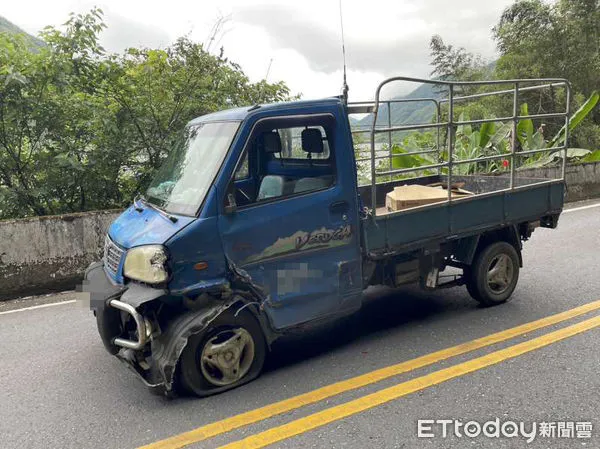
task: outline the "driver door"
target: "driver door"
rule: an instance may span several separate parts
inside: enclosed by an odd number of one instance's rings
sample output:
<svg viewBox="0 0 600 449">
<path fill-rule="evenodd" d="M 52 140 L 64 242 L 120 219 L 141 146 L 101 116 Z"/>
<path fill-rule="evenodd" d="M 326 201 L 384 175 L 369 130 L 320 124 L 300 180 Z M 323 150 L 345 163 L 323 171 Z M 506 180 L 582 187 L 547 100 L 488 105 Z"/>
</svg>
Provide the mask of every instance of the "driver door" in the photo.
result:
<svg viewBox="0 0 600 449">
<path fill-rule="evenodd" d="M 332 114 L 266 119 L 258 122 L 246 143 L 244 153 L 240 159 L 249 158 L 250 172 L 244 180 L 239 174 L 240 164 L 232 177 L 232 182 L 236 189 L 243 189 L 253 180 L 256 192 L 246 191 L 241 196 L 250 198 L 248 203 L 237 207 L 235 211 L 219 217 L 219 228 L 227 257 L 250 275 L 254 283 L 259 285 L 267 296 L 264 307 L 275 328 L 281 329 L 359 308 L 362 291 L 357 206 L 353 188 L 344 188 L 348 173 L 354 177 L 353 171 L 344 167 L 344 161 L 351 158 L 336 157 L 336 151 L 352 150 L 334 148 L 336 127 Z"/>
</svg>

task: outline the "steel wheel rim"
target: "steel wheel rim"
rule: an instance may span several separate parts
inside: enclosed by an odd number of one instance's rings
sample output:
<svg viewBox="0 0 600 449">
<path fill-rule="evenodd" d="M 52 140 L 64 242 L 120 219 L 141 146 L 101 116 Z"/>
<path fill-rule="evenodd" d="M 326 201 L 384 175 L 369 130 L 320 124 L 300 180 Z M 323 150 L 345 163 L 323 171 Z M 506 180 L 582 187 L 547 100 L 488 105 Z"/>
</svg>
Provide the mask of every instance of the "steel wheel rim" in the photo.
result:
<svg viewBox="0 0 600 449">
<path fill-rule="evenodd" d="M 204 344 L 200 357 L 199 363 L 203 376 L 212 384 L 218 386 L 225 386 L 233 384 L 243 378 L 249 371 L 254 359 L 255 353 L 255 345 L 251 335 L 245 328 L 236 328 L 238 329 L 225 330 L 218 333 L 212 337 Z"/>
<path fill-rule="evenodd" d="M 512 283 L 514 275 L 514 265 L 512 260 L 509 255 L 502 253 L 504 254 L 499 254 L 492 258 L 487 270 L 487 285 L 494 294 L 501 294 L 507 291 L 510 287 Z"/>
</svg>

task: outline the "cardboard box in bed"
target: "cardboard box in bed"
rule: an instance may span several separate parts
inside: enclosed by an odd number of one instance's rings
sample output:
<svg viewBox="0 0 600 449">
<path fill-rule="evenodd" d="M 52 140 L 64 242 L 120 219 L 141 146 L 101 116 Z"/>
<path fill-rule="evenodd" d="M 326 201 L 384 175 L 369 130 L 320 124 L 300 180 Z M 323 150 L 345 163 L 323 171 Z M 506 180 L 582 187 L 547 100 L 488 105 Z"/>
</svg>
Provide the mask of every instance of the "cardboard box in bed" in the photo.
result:
<svg viewBox="0 0 600 449">
<path fill-rule="evenodd" d="M 418 185 L 406 185 L 395 187 L 392 192 L 387 193 L 386 198 L 386 208 L 388 212 L 391 212 L 405 209 L 439 202 L 446 201 L 448 197 L 448 191 L 441 187 L 434 187 Z M 452 198 L 462 197 L 473 193 L 457 188 L 452 190 Z"/>
</svg>

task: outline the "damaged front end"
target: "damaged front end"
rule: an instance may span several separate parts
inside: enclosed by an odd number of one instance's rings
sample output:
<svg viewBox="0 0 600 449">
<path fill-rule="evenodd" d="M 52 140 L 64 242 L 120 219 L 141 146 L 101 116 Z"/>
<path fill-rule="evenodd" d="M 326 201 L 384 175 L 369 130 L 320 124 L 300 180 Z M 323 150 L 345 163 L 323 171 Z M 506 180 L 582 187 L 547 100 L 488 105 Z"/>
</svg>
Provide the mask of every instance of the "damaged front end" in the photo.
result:
<svg viewBox="0 0 600 449">
<path fill-rule="evenodd" d="M 126 285 L 115 285 L 107 278 L 102 261 L 90 266 L 86 271 L 83 290 L 89 294 L 90 308 L 96 317 L 99 334 L 107 351 L 116 356 L 138 375 L 145 385 L 155 393 L 169 395 L 174 389 L 177 363 L 190 337 L 201 332 L 222 313 L 234 306 L 238 309 L 247 306 L 258 305 L 261 298 L 243 275 L 235 269 L 230 271 L 232 282 L 224 278 L 197 284 L 179 296 L 174 297 L 166 290 L 131 282 Z M 250 307 L 263 327 L 267 327 L 259 307 Z"/>
</svg>

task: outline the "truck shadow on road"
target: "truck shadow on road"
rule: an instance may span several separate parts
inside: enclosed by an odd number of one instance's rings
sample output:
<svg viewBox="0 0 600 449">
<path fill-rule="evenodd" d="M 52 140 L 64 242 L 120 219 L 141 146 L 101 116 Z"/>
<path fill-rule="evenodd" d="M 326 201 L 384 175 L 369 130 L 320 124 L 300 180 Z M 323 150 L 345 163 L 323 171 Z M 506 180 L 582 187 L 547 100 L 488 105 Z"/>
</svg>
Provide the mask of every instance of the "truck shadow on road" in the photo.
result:
<svg viewBox="0 0 600 449">
<path fill-rule="evenodd" d="M 274 344 L 265 365 L 265 373 L 294 365 L 336 350 L 369 340 L 391 337 L 395 334 L 409 333 L 429 320 L 450 319 L 469 310 L 474 311 L 479 308 L 462 288 L 447 290 L 442 294 L 438 292 L 428 292 L 415 288 L 408 288 L 398 289 L 379 288 L 365 292 L 362 308 L 354 314 L 330 323 L 311 328 L 298 330 L 277 340 Z"/>
</svg>

